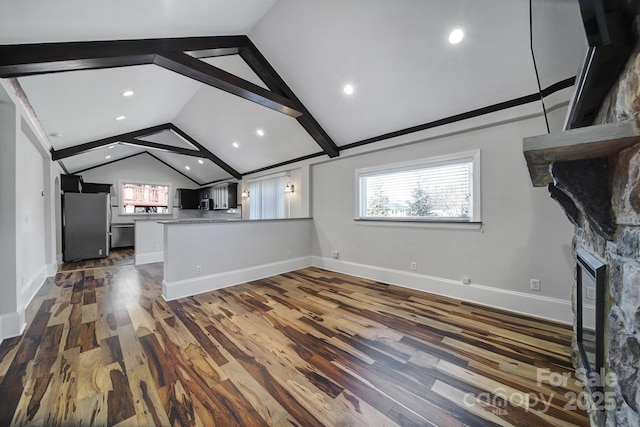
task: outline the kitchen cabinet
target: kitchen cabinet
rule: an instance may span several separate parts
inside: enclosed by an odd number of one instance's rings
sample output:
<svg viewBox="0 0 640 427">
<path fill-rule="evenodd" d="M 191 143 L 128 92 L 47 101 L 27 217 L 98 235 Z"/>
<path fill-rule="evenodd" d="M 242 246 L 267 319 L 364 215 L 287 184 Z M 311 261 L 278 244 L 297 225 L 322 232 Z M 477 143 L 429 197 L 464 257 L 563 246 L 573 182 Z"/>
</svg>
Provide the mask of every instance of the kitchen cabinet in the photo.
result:
<svg viewBox="0 0 640 427">
<path fill-rule="evenodd" d="M 107 184 L 93 183 L 83 182 L 82 185 L 82 192 L 85 193 L 111 193 L 111 184 Z"/>
<path fill-rule="evenodd" d="M 237 191 L 238 183 L 226 183 L 212 187 L 213 209 L 224 209 L 237 208 Z"/>
<path fill-rule="evenodd" d="M 228 201 L 228 208 L 233 208 L 234 209 L 238 207 L 238 183 L 228 183 L 227 185 Z"/>
<path fill-rule="evenodd" d="M 180 209 L 199 209 L 200 203 L 199 190 L 179 188 L 178 190 L 179 198 L 179 203 Z"/>
<path fill-rule="evenodd" d="M 199 196 L 200 200 L 209 199 L 213 199 L 213 187 L 204 187 L 206 188 L 201 188 L 199 191 Z"/>
<path fill-rule="evenodd" d="M 82 176 L 78 175 L 68 174 L 61 174 L 61 190 L 64 192 L 69 192 L 80 193 L 82 190 L 83 181 Z"/>
<path fill-rule="evenodd" d="M 198 190 L 198 198 L 200 205 L 199 209 L 206 210 L 214 210 L 213 199 L 213 187 L 206 187 Z"/>
<path fill-rule="evenodd" d="M 205 187 L 198 190 L 188 190 L 196 193 L 195 197 L 197 206 L 195 208 L 214 210 L 223 210 L 237 207 L 238 203 L 237 191 L 238 183 L 225 183 L 207 187 Z M 204 200 L 209 200 L 208 204 L 203 203 Z M 185 209 L 192 209 L 190 208 L 182 208 Z"/>
</svg>

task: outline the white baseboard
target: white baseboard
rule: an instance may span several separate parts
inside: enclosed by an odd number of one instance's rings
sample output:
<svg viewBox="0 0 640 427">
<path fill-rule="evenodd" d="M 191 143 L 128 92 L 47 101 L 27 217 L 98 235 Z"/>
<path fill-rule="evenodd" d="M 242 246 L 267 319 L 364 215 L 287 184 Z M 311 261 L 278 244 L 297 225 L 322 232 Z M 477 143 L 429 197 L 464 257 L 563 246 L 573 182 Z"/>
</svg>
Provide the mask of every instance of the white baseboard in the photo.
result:
<svg viewBox="0 0 640 427">
<path fill-rule="evenodd" d="M 239 284 L 272 276 L 311 266 L 311 256 L 299 257 L 301 258 L 289 259 L 284 261 L 257 266 L 244 269 L 231 271 L 205 276 L 201 276 L 169 283 L 163 279 L 163 290 L 162 294 L 165 300 L 172 300 L 194 295 Z"/>
<path fill-rule="evenodd" d="M 48 275 L 49 265 L 43 265 L 39 271 L 31 278 L 27 284 L 22 287 L 21 296 L 21 303 L 19 309 L 20 311 L 24 311 L 24 310 L 32 300 L 45 282 Z M 57 271 L 57 265 L 56 268 Z"/>
<path fill-rule="evenodd" d="M 33 299 L 47 279 L 47 277 L 54 275 L 58 268 L 57 264 L 45 264 L 38 271 L 26 284 L 22 286 L 20 297 L 21 302 L 18 308 L 18 311 L 0 314 L 0 343 L 6 338 L 8 338 L 21 335 L 26 327 L 25 316 L 25 310 L 28 305 Z"/>
<path fill-rule="evenodd" d="M 158 252 L 142 253 L 135 253 L 135 265 L 139 265 L 160 262 L 164 262 L 164 254 L 163 250 Z"/>
<path fill-rule="evenodd" d="M 573 314 L 571 302 L 554 298 L 534 295 L 482 285 L 474 284 L 465 285 L 453 280 L 367 265 L 316 256 L 312 256 L 312 265 L 319 268 L 382 282 L 421 291 L 454 298 L 470 302 L 567 324 L 573 324 Z"/>
<path fill-rule="evenodd" d="M 49 277 L 55 276 L 57 274 L 59 266 L 59 263 L 55 262 L 57 263 L 47 264 L 46 267 L 46 276 Z"/>
<path fill-rule="evenodd" d="M 26 326 L 25 317 L 24 311 L 20 312 L 13 312 L 2 314 L 0 314 L 0 343 L 6 338 L 18 336 L 22 334 Z"/>
</svg>

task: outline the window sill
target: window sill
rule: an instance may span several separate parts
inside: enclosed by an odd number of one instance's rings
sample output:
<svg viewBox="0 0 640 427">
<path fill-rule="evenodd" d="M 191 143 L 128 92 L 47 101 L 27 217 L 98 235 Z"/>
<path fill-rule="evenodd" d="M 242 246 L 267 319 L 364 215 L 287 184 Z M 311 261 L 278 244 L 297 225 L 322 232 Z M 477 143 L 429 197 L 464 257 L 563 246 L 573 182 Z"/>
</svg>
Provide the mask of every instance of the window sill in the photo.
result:
<svg viewBox="0 0 640 427">
<path fill-rule="evenodd" d="M 425 228 L 448 229 L 478 230 L 482 230 L 482 222 L 457 221 L 453 220 L 417 220 L 395 219 L 371 219 L 355 218 L 354 220 L 357 225 L 390 226 L 393 227 L 406 227 Z"/>
<path fill-rule="evenodd" d="M 138 217 L 143 218 L 151 216 L 156 217 L 173 217 L 173 213 L 120 213 L 117 215 L 124 217 Z"/>
</svg>

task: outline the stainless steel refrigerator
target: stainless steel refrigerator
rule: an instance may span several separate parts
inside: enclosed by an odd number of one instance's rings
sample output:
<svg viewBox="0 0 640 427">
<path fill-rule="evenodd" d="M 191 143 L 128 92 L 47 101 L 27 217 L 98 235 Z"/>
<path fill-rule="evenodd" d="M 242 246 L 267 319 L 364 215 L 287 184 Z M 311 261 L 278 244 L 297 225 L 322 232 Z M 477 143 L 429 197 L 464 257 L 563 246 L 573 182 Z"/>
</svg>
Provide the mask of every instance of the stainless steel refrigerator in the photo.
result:
<svg viewBox="0 0 640 427">
<path fill-rule="evenodd" d="M 65 262 L 105 257 L 109 256 L 109 242 L 111 213 L 110 194 L 106 193 L 74 193 L 66 192 L 63 196 L 63 254 Z"/>
</svg>

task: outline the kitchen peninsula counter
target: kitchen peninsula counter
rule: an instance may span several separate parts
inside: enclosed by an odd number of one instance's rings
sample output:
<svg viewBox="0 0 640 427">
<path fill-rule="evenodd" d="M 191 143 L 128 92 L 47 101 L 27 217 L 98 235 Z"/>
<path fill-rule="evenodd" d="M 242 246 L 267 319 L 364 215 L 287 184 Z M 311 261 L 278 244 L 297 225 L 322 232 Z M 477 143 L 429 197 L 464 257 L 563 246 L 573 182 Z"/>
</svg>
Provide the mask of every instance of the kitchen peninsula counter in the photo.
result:
<svg viewBox="0 0 640 427">
<path fill-rule="evenodd" d="M 314 218 L 310 217 L 303 217 L 301 218 L 295 218 L 273 219 L 221 219 L 199 218 L 182 219 L 162 220 L 157 221 L 158 223 L 166 225 L 187 224 L 221 223 L 238 223 L 261 222 L 279 222 L 288 221 L 311 220 Z"/>
<path fill-rule="evenodd" d="M 270 220 L 204 219 L 178 219 L 157 221 L 156 226 L 164 229 L 163 259 L 164 265 L 163 296 L 166 300 L 172 300 L 234 285 L 248 282 L 310 266 L 312 261 L 311 248 L 313 218 L 274 219 Z"/>
</svg>

